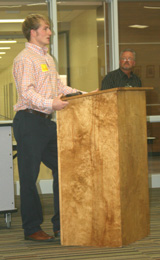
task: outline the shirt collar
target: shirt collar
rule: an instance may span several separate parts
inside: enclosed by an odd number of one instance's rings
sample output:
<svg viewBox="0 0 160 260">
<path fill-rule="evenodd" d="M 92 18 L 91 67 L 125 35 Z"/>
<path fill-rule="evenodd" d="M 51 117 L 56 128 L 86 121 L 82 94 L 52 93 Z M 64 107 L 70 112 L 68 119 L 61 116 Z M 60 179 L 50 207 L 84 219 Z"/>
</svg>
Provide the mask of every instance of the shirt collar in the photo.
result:
<svg viewBox="0 0 160 260">
<path fill-rule="evenodd" d="M 47 47 L 43 47 L 43 48 L 38 46 L 38 45 L 33 44 L 28 42 L 26 42 L 25 45 L 25 47 L 32 50 L 41 55 L 46 55 L 48 50 L 48 48 Z"/>
<path fill-rule="evenodd" d="M 127 76 L 119 67 L 119 70 L 121 77 L 126 77 Z M 131 78 L 133 76 L 133 72 L 131 70 Z"/>
</svg>

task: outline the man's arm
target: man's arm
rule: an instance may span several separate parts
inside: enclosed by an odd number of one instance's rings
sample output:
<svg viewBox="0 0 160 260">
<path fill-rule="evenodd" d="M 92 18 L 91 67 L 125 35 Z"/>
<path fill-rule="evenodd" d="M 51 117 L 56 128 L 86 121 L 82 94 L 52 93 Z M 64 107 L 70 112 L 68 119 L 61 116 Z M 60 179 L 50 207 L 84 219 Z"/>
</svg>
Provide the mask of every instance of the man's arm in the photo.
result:
<svg viewBox="0 0 160 260">
<path fill-rule="evenodd" d="M 135 86 L 138 87 L 142 87 L 142 83 L 140 78 L 136 75 L 134 73 L 135 82 L 136 82 Z"/>
<path fill-rule="evenodd" d="M 109 89 L 114 88 L 114 83 L 110 73 L 109 74 L 108 73 L 102 81 L 101 90 Z"/>
<path fill-rule="evenodd" d="M 72 93 L 81 92 L 83 94 L 88 93 L 74 88 L 72 88 L 63 84 L 58 73 L 57 74 L 57 84 L 58 92 L 59 96 L 61 94 L 66 95 Z"/>
<path fill-rule="evenodd" d="M 139 80 L 138 87 L 142 87 L 142 83 L 140 78 Z"/>
</svg>

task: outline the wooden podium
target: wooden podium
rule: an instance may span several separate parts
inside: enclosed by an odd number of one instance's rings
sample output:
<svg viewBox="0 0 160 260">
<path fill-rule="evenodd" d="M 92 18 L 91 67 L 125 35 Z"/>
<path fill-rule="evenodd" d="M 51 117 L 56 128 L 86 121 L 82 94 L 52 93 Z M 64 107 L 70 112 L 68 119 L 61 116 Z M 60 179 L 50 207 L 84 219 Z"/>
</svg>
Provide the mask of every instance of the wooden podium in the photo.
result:
<svg viewBox="0 0 160 260">
<path fill-rule="evenodd" d="M 61 244 L 66 246 L 70 245 L 93 246 L 118 247 L 132 243 L 145 237 L 149 234 L 149 203 L 148 180 L 147 143 L 146 116 L 146 90 L 152 88 L 117 88 L 115 89 L 94 92 L 74 97 L 66 98 L 69 102 L 68 106 L 57 113 L 58 141 L 59 167 L 60 203 L 61 237 Z"/>
</svg>

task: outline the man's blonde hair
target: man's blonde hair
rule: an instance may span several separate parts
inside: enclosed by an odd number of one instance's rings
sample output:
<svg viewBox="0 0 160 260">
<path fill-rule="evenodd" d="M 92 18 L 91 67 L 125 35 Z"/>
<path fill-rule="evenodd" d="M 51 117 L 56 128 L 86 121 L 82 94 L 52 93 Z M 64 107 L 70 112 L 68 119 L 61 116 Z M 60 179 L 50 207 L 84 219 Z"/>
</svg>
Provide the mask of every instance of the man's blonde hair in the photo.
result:
<svg viewBox="0 0 160 260">
<path fill-rule="evenodd" d="M 48 18 L 40 14 L 30 14 L 32 15 L 28 15 L 22 24 L 22 31 L 25 37 L 29 42 L 30 38 L 30 34 L 31 30 L 37 30 L 40 26 L 40 21 L 42 20 L 47 24 L 49 25 L 50 24 Z"/>
</svg>

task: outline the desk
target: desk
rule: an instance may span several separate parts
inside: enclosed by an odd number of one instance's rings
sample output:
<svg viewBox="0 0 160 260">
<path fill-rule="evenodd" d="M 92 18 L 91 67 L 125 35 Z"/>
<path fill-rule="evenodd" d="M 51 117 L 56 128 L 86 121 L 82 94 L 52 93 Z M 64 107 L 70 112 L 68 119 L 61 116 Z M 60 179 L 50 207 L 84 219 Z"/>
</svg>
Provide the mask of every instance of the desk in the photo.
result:
<svg viewBox="0 0 160 260">
<path fill-rule="evenodd" d="M 4 213 L 6 223 L 8 228 L 10 228 L 11 224 L 11 213 L 17 211 L 15 207 L 14 190 L 13 169 L 13 164 L 12 143 L 12 129 L 11 131 L 12 125 L 12 121 L 10 120 L 8 121 L 0 121 L 0 181 L 0 213 Z"/>
</svg>

